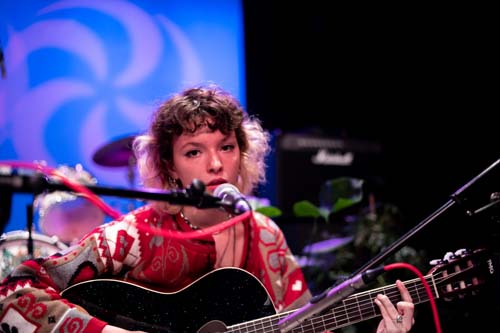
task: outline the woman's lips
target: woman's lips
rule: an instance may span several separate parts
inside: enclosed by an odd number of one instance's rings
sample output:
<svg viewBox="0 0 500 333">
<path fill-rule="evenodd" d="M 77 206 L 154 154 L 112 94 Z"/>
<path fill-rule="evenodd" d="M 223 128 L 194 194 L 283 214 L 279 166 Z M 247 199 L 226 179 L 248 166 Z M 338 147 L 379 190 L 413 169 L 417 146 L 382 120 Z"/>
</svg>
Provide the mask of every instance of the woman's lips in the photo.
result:
<svg viewBox="0 0 500 333">
<path fill-rule="evenodd" d="M 227 180 L 223 179 L 217 179 L 209 182 L 206 187 L 210 192 L 212 192 L 220 185 L 226 183 L 228 183 Z"/>
</svg>

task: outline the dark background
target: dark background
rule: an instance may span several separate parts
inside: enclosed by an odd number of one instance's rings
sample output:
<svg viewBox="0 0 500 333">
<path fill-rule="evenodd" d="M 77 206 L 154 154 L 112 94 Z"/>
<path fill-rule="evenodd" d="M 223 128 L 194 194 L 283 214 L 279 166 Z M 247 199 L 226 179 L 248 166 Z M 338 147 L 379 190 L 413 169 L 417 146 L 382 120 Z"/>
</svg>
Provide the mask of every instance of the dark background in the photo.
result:
<svg viewBox="0 0 500 333">
<path fill-rule="evenodd" d="M 248 111 L 262 118 L 264 127 L 274 133 L 321 133 L 328 136 L 371 141 L 381 143 L 384 181 L 383 192 L 384 199 L 398 204 L 408 217 L 409 223 L 415 224 L 446 202 L 452 194 L 500 158 L 498 146 L 499 121 L 495 119 L 498 115 L 497 86 L 499 54 L 495 45 L 497 25 L 491 16 L 492 8 L 434 6 L 430 7 L 405 6 L 386 8 L 377 7 L 337 8 L 315 0 L 294 5 L 260 1 L 245 1 L 245 10 Z M 291 182 L 307 181 L 307 170 L 298 170 Z M 493 186 L 493 190 L 500 190 L 496 177 L 488 176 L 483 181 Z M 279 172 L 271 166 L 270 173 Z M 487 197 L 490 192 L 478 193 Z"/>
<path fill-rule="evenodd" d="M 380 143 L 384 149 L 381 156 L 383 184 L 377 188 L 377 198 L 396 204 L 403 212 L 406 231 L 426 220 L 426 227 L 408 241 L 410 245 L 425 249 L 432 258 L 442 257 L 445 252 L 460 248 L 487 245 L 497 254 L 497 207 L 473 218 L 466 217 L 465 210 L 478 208 L 488 203 L 490 194 L 500 190 L 499 166 L 494 168 L 459 195 L 467 203 L 462 206 L 454 205 L 435 218 L 428 218 L 449 201 L 452 195 L 500 158 L 498 146 L 498 64 L 499 55 L 496 46 L 498 25 L 492 16 L 493 8 L 475 6 L 398 4 L 391 7 L 361 6 L 346 8 L 315 0 L 295 4 L 258 1 L 245 1 L 247 79 L 247 110 L 261 118 L 264 126 L 276 136 L 288 133 L 319 133 L 331 138 L 359 139 Z M 479 313 L 489 313 L 485 306 L 463 302 L 443 307 L 444 316 L 451 319 L 443 327 L 465 331 L 480 324 Z M 282 171 L 274 165 L 279 152 L 275 147 L 270 166 L 270 186 L 261 190 L 277 204 L 280 188 L 273 189 Z M 302 184 L 307 182 L 309 169 L 300 169 L 287 178 L 300 193 Z M 285 232 L 292 223 L 291 218 L 277 220 Z M 421 315 L 431 325 L 429 313 Z M 422 331 L 434 328 L 419 326 Z M 484 303 L 477 297 L 473 302 Z M 494 302 L 498 310 L 498 299 Z"/>
</svg>

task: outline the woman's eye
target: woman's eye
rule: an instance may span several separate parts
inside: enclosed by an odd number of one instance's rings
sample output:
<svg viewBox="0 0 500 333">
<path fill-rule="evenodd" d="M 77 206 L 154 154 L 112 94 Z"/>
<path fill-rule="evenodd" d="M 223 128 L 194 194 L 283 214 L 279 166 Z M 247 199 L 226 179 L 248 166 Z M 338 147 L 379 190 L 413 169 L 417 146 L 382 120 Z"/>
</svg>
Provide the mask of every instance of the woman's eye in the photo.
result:
<svg viewBox="0 0 500 333">
<path fill-rule="evenodd" d="M 194 157 L 198 155 L 199 153 L 199 151 L 197 150 L 191 150 L 187 152 L 186 151 L 185 156 L 190 157 Z"/>
<path fill-rule="evenodd" d="M 236 145 L 230 144 L 222 146 L 222 150 L 225 151 L 230 151 L 234 150 L 235 146 Z"/>
</svg>

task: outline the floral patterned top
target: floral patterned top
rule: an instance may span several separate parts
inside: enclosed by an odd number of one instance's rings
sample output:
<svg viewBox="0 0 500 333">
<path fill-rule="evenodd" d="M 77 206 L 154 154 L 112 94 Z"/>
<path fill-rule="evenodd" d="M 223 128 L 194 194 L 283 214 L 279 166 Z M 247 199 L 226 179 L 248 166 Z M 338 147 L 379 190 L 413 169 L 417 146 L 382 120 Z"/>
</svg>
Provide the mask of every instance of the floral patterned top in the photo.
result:
<svg viewBox="0 0 500 333">
<path fill-rule="evenodd" d="M 311 296 L 302 272 L 288 246 L 282 232 L 272 219 L 253 211 L 241 222 L 242 237 L 238 239 L 237 258 L 229 263 L 223 260 L 219 261 L 220 253 L 212 235 L 208 235 L 197 238 L 170 238 L 151 231 L 152 227 L 177 232 L 192 231 L 179 215 L 159 214 L 152 206 L 146 205 L 113 221 L 98 227 L 87 235 L 76 245 L 48 257 L 25 261 L 13 270 L 0 284 L 0 328 L 6 332 L 50 332 L 101 332 L 107 323 L 90 315 L 80 307 L 62 298 L 60 292 L 73 284 L 105 276 L 118 276 L 129 281 L 136 281 L 165 290 L 175 291 L 185 287 L 207 273 L 219 267 L 230 266 L 241 268 L 252 274 L 262 282 L 272 299 L 278 312 L 300 307 L 308 302 Z"/>
</svg>

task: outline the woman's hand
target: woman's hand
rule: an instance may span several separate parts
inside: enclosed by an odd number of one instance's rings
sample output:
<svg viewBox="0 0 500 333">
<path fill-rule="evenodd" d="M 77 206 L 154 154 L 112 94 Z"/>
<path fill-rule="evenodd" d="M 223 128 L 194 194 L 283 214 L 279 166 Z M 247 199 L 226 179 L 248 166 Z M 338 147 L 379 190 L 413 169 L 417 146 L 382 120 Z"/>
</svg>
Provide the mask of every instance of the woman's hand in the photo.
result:
<svg viewBox="0 0 500 333">
<path fill-rule="evenodd" d="M 374 301 L 378 306 L 383 318 L 380 322 L 377 329 L 376 333 L 405 333 L 409 332 L 414 323 L 413 313 L 414 315 L 414 305 L 410 293 L 401 281 L 397 279 L 396 284 L 402 296 L 402 301 L 398 302 L 395 307 L 386 295 L 378 294 Z"/>
<path fill-rule="evenodd" d="M 102 333 L 146 333 L 148 332 L 140 331 L 131 331 L 127 330 L 117 327 L 109 325 L 106 325 L 102 331 Z"/>
</svg>

